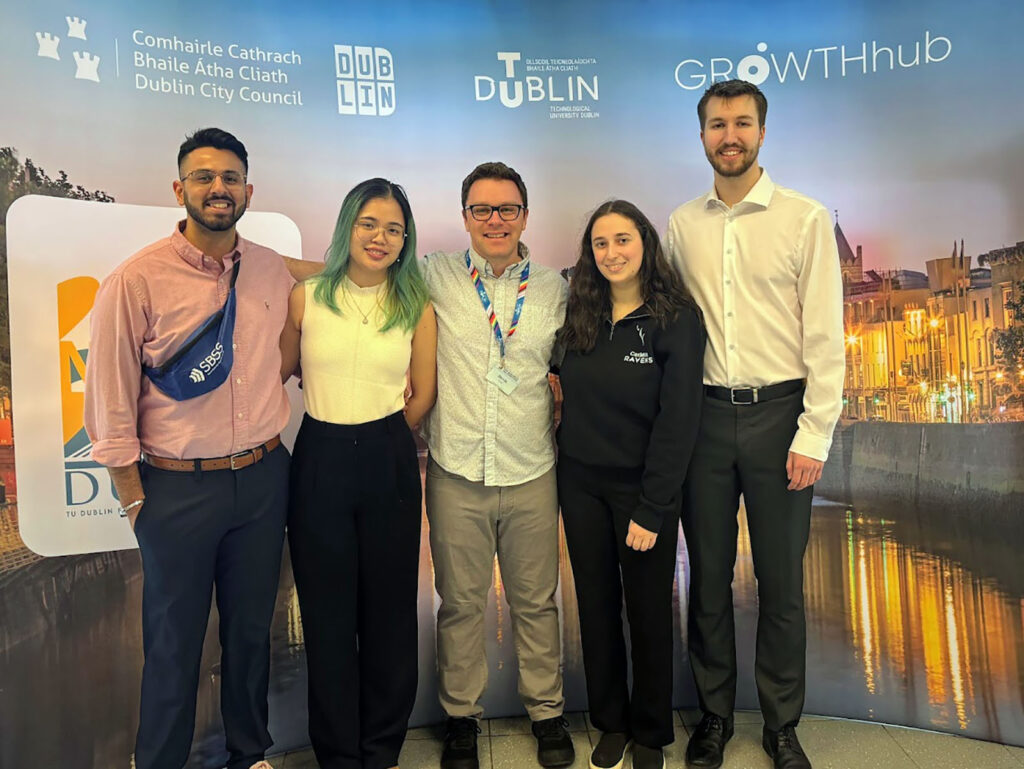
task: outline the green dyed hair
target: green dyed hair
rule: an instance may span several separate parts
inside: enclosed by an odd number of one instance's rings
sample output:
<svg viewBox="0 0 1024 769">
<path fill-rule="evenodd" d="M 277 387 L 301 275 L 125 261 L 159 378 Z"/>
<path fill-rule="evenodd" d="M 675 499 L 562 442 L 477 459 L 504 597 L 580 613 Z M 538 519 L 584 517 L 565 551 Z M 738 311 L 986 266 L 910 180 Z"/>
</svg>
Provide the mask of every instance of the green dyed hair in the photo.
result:
<svg viewBox="0 0 1024 769">
<path fill-rule="evenodd" d="M 337 289 L 347 274 L 353 229 L 361 209 L 372 199 L 394 199 L 398 204 L 405 219 L 406 238 L 397 260 L 388 267 L 386 278 L 386 293 L 382 305 L 385 321 L 379 331 L 384 332 L 396 326 L 408 331 L 415 330 L 429 297 L 428 290 L 417 265 L 416 254 L 416 228 L 406 193 L 401 186 L 380 177 L 359 183 L 346 195 L 339 212 L 331 242 L 327 251 L 324 271 L 310 279 L 316 281 L 313 299 L 341 316 L 342 312 L 336 301 Z"/>
</svg>

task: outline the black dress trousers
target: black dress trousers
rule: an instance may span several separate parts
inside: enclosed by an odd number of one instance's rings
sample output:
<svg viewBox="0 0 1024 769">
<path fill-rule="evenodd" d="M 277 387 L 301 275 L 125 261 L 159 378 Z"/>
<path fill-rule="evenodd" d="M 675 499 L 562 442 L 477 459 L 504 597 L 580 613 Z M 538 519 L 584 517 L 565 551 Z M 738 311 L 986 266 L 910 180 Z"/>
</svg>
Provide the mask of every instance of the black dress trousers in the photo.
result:
<svg viewBox="0 0 1024 769">
<path fill-rule="evenodd" d="M 787 491 L 786 461 L 803 406 L 803 390 L 775 400 L 749 405 L 737 405 L 705 396 L 700 431 L 685 484 L 682 519 L 690 563 L 689 652 L 701 709 L 725 718 L 733 713 L 737 674 L 732 586 L 737 549 L 739 497 L 744 496 L 758 595 L 755 679 L 765 725 L 774 731 L 799 721 L 804 702 L 806 641 L 803 590 L 803 558 L 809 536 L 812 490 Z"/>
<path fill-rule="evenodd" d="M 292 472 L 288 534 L 304 632 L 308 669 L 310 739 L 321 769 L 386 769 L 397 764 L 415 698 L 417 682 L 417 581 L 422 509 L 420 472 L 415 443 L 401 411 L 383 419 L 357 425 L 330 424 L 305 415 L 296 443 Z"/>
</svg>

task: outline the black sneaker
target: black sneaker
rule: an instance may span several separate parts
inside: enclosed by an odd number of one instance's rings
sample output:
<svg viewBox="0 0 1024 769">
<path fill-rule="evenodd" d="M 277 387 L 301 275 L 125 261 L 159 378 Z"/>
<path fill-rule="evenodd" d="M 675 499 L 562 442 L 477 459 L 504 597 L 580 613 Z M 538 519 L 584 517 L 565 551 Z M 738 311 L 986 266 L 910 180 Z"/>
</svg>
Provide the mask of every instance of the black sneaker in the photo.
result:
<svg viewBox="0 0 1024 769">
<path fill-rule="evenodd" d="M 701 721 L 691 736 L 685 752 L 685 760 L 688 767 L 698 767 L 702 769 L 717 769 L 722 765 L 725 745 L 734 734 L 734 725 L 732 717 L 725 719 L 710 713 L 704 713 Z"/>
<path fill-rule="evenodd" d="M 475 718 L 448 718 L 443 750 L 440 763 L 441 769 L 479 769 L 479 763 L 477 749 L 477 736 L 481 731 Z"/>
<path fill-rule="evenodd" d="M 665 758 L 661 748 L 651 748 L 635 743 L 632 752 L 632 765 L 633 769 L 665 769 Z"/>
<path fill-rule="evenodd" d="M 629 743 L 628 734 L 616 732 L 602 733 L 598 743 L 592 752 L 590 759 L 590 769 L 621 769 L 624 761 L 624 755 Z"/>
<path fill-rule="evenodd" d="M 811 769 L 811 765 L 800 744 L 793 726 L 786 726 L 776 733 L 764 726 L 762 744 L 767 754 L 772 758 L 775 769 Z"/>
<path fill-rule="evenodd" d="M 567 722 L 562 716 L 532 722 L 532 731 L 538 742 L 537 760 L 544 767 L 558 767 L 567 766 L 575 761 L 575 752 L 573 742 L 567 730 Z"/>
</svg>

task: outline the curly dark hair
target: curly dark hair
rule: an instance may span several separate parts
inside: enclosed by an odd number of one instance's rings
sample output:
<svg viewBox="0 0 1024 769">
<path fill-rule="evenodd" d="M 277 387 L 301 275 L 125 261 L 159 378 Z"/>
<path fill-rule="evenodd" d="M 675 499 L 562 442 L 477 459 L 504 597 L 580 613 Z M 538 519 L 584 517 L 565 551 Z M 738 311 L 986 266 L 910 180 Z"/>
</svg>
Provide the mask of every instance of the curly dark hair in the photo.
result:
<svg viewBox="0 0 1024 769">
<path fill-rule="evenodd" d="M 624 200 L 611 200 L 599 206 L 591 216 L 582 237 L 579 257 L 573 269 L 565 320 L 555 339 L 566 349 L 584 353 L 592 351 L 602 326 L 611 313 L 611 300 L 609 283 L 600 273 L 596 264 L 591 240 L 593 227 L 600 218 L 610 214 L 618 214 L 631 220 L 639 232 L 643 246 L 643 259 L 639 272 L 642 294 L 645 305 L 658 326 L 662 329 L 674 321 L 682 308 L 691 307 L 700 317 L 700 311 L 679 275 L 665 257 L 658 234 L 649 219 L 633 204 Z"/>
</svg>

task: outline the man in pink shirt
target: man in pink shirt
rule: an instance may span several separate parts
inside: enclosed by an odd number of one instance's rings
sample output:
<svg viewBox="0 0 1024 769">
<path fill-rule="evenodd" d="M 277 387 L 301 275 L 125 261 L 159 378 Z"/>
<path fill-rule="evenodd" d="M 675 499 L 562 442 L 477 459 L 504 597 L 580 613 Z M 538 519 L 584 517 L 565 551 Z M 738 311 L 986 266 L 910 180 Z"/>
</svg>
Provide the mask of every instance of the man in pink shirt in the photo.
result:
<svg viewBox="0 0 1024 769">
<path fill-rule="evenodd" d="M 138 539 L 144 569 L 143 612 L 144 667 L 135 759 L 136 769 L 180 769 L 187 762 L 193 736 L 201 654 L 214 585 L 216 589 L 222 651 L 221 706 L 231 769 L 271 769 L 262 758 L 272 743 L 268 730 L 269 632 L 278 585 L 286 511 L 289 456 L 278 435 L 289 419 L 289 402 L 281 382 L 279 341 L 293 281 L 280 254 L 238 237 L 235 228 L 254 192 L 247 180 L 247 153 L 241 142 L 227 132 L 211 128 L 197 131 L 180 146 L 174 192 L 187 217 L 167 237 L 144 248 L 117 267 L 103 282 L 93 308 L 85 393 L 85 425 L 93 445 L 92 458 L 107 467 L 125 514 Z M 230 306 L 232 320 L 213 348 L 182 344 L 213 315 Z M 158 374 L 184 347 L 184 385 L 172 387 Z"/>
</svg>

